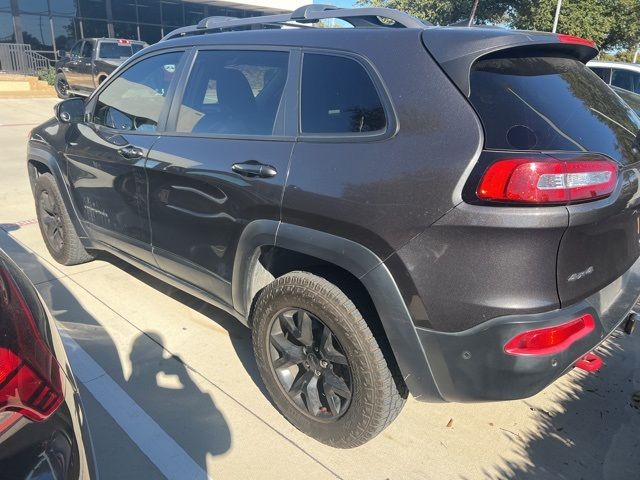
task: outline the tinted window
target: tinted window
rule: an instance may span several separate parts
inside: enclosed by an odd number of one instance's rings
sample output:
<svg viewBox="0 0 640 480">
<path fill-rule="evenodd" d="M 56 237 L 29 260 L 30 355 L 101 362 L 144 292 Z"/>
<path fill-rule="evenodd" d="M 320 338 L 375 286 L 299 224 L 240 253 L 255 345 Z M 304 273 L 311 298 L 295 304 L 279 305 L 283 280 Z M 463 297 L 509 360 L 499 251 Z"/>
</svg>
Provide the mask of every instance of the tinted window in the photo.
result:
<svg viewBox="0 0 640 480">
<path fill-rule="evenodd" d="M 82 41 L 79 41 L 73 46 L 70 52 L 70 54 L 72 57 L 77 56 L 80 54 L 80 50 L 82 45 Z"/>
<path fill-rule="evenodd" d="M 143 48 L 141 44 L 130 44 L 119 43 L 115 41 L 111 42 L 103 42 L 105 41 L 99 43 L 99 48 L 98 57 L 105 59 L 123 59 L 131 56 Z"/>
<path fill-rule="evenodd" d="M 610 83 L 611 73 L 611 69 L 609 68 L 597 67 L 590 67 L 593 72 L 597 74 L 606 84 Z"/>
<path fill-rule="evenodd" d="M 82 51 L 82 55 L 80 55 L 84 58 L 91 58 L 93 51 L 93 42 L 89 41 L 86 41 L 83 46 Z"/>
<path fill-rule="evenodd" d="M 30 44 L 33 50 L 51 50 L 53 43 L 52 44 L 51 30 L 48 16 L 40 15 L 28 15 L 22 14 L 20 18 L 22 29 L 23 38 L 24 42 Z"/>
<path fill-rule="evenodd" d="M 60 17 L 53 17 L 54 32 L 56 47 L 59 50 L 68 50 L 74 43 L 79 36 L 77 31 L 76 24 L 77 20 L 72 18 Z"/>
<path fill-rule="evenodd" d="M 616 159 L 630 161 L 634 155 L 632 151 L 635 136 L 640 128 L 640 122 L 627 105 L 588 68 L 575 59 L 552 57 L 489 58 L 476 62 L 471 71 L 471 101 L 482 119 L 485 129 L 485 146 L 492 149 L 592 151 L 606 154 Z"/>
<path fill-rule="evenodd" d="M 632 92 L 636 93 L 640 93 L 640 73 L 628 70 L 617 69 L 613 69 L 611 84 Z"/>
<path fill-rule="evenodd" d="M 307 133 L 359 133 L 379 131 L 386 127 L 386 119 L 383 106 L 373 83 L 363 66 L 355 60 L 339 56 L 316 54 L 304 54 L 302 82 L 302 132 Z"/>
<path fill-rule="evenodd" d="M 172 52 L 151 57 L 141 61 L 126 70 L 105 88 L 99 95 L 94 116 L 95 123 L 121 130 L 132 130 L 148 132 L 155 131 L 163 108 L 165 104 L 168 91 L 182 53 L 178 52 Z"/>
<path fill-rule="evenodd" d="M 201 51 L 198 55 L 186 88 L 177 123 L 177 131 L 202 133 L 268 135 L 272 134 L 274 125 L 287 77 L 288 53 L 284 52 L 249 51 Z"/>
<path fill-rule="evenodd" d="M 11 43 L 15 41 L 13 21 L 13 16 L 9 13 L 0 13 L 0 42 L 7 42 Z"/>
</svg>

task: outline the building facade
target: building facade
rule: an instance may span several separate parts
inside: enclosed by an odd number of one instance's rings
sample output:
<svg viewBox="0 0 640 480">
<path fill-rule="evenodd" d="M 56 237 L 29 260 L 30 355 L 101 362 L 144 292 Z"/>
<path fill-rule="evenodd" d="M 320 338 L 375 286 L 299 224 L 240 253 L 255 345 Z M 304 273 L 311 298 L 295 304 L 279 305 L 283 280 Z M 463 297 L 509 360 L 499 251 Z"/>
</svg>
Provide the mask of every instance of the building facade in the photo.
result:
<svg viewBox="0 0 640 480">
<path fill-rule="evenodd" d="M 111 37 L 143 40 L 150 44 L 157 42 L 165 34 L 178 27 L 194 24 L 206 16 L 224 16 L 243 17 L 279 13 L 292 10 L 311 1 L 281 0 L 241 1 L 237 2 L 208 0 L 0 0 L 0 43 L 23 43 L 31 45 L 32 49 L 54 59 L 58 51 L 69 49 L 79 38 L 102 37 Z"/>
</svg>

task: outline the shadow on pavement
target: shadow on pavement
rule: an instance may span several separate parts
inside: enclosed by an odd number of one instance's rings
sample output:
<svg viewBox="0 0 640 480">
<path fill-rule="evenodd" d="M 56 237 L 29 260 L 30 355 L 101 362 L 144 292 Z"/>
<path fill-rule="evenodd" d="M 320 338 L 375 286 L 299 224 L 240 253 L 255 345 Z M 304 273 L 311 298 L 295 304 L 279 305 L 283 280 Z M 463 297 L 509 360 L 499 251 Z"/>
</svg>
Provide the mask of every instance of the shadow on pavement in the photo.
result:
<svg viewBox="0 0 640 480">
<path fill-rule="evenodd" d="M 163 338 L 156 332 L 140 332 L 133 342 L 129 356 L 132 374 L 125 378 L 123 364 L 127 359 L 121 357 L 113 339 L 97 319 L 87 312 L 73 294 L 39 259 L 36 255 L 5 233 L 20 227 L 5 224 L 0 232 L 0 246 L 29 276 L 57 321 L 62 323 L 71 336 L 137 404 L 159 424 L 164 431 L 178 443 L 206 473 L 208 455 L 221 455 L 230 449 L 231 441 L 230 430 L 222 414 L 209 394 L 200 390 L 179 358 L 170 355 L 162 348 Z M 131 470 L 127 463 L 133 455 L 122 455 L 122 450 L 105 445 L 115 439 L 102 437 L 100 431 L 92 431 L 99 471 L 107 470 L 111 475 L 118 471 L 124 475 L 117 478 L 130 478 Z M 101 458 L 102 451 L 110 451 L 106 458 Z M 105 464 L 113 462 L 116 457 L 121 465 Z"/>
<path fill-rule="evenodd" d="M 556 411 L 548 412 L 529 406 L 537 427 L 534 432 L 505 433 L 514 443 L 513 450 L 519 460 L 504 460 L 497 466 L 483 471 L 486 479 L 543 480 L 547 479 L 562 480 L 594 479 L 601 480 L 635 480 L 640 478 L 640 411 L 634 406 L 632 398 L 640 388 L 640 350 L 637 346 L 638 336 L 628 336 L 617 332 L 597 350 L 605 361 L 605 366 L 595 374 L 587 374 L 577 371 L 569 372 L 570 381 L 552 387 L 555 391 L 552 400 Z"/>
<path fill-rule="evenodd" d="M 251 331 L 230 314 L 207 303 L 156 278 L 108 253 L 100 252 L 100 259 L 110 263 L 140 281 L 205 316 L 227 331 L 234 349 L 244 368 L 267 399 L 271 401 L 259 373 L 253 352 L 251 340 Z"/>
</svg>

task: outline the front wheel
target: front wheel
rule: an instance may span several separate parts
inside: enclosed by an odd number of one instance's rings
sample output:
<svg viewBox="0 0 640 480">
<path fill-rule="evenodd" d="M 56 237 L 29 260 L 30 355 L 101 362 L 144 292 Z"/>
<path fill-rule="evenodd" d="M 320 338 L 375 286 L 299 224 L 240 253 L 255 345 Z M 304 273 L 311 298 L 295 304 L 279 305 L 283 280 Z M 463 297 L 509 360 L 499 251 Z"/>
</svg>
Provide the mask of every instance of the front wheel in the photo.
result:
<svg viewBox="0 0 640 480">
<path fill-rule="evenodd" d="M 404 388 L 399 389 L 375 337 L 353 302 L 336 286 L 325 279 L 306 272 L 292 272 L 279 278 L 263 289 L 256 303 L 253 318 L 253 346 L 261 376 L 276 406 L 293 425 L 306 434 L 330 446 L 341 448 L 351 448 L 364 444 L 378 434 L 397 417 L 405 402 Z"/>
<path fill-rule="evenodd" d="M 69 85 L 64 74 L 60 72 L 56 74 L 54 86 L 57 94 L 59 98 L 64 99 L 70 98 L 72 96 L 69 92 Z"/>
<path fill-rule="evenodd" d="M 34 190 L 37 217 L 42 236 L 49 253 L 59 263 L 65 265 L 75 265 L 93 260 L 94 256 L 85 250 L 78 236 L 68 213 L 53 175 L 49 173 L 43 173 L 36 179 Z"/>
</svg>

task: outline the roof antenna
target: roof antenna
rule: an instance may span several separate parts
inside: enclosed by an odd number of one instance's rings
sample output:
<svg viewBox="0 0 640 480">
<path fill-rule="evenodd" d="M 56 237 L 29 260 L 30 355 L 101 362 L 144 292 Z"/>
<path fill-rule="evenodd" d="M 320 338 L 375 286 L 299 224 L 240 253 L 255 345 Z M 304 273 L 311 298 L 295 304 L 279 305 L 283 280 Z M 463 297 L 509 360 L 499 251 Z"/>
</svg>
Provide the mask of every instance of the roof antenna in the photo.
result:
<svg viewBox="0 0 640 480">
<path fill-rule="evenodd" d="M 468 24 L 467 26 L 470 27 L 474 24 L 474 22 L 478 5 L 479 1 L 480 0 L 474 0 Z"/>
</svg>

